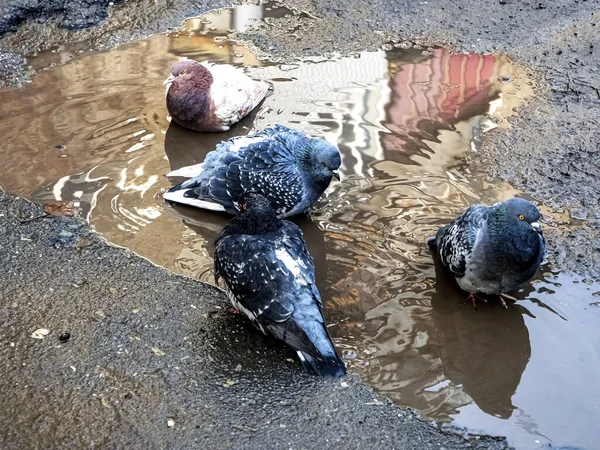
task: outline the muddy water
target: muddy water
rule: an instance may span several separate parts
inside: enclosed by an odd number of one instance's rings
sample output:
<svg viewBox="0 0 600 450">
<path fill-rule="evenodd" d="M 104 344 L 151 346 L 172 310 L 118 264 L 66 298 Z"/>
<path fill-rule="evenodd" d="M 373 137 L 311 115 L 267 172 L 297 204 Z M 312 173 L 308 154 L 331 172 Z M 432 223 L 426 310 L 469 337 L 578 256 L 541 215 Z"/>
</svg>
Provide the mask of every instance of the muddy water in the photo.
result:
<svg viewBox="0 0 600 450">
<path fill-rule="evenodd" d="M 477 173 L 465 163 L 466 154 L 477 151 L 484 133 L 494 128 L 508 128 L 506 121 L 532 92 L 532 82 L 527 73 L 504 56 L 455 54 L 445 49 L 426 49 L 400 44 L 331 61 L 279 65 L 256 57 L 245 47 L 228 39 L 228 30 L 242 30 L 256 21 L 291 13 L 275 4 L 242 6 L 187 21 L 178 33 L 155 36 L 105 53 L 86 53 L 84 46 L 47 52 L 30 57 L 32 66 L 45 69 L 24 89 L 0 92 L 0 156 L 3 162 L 0 184 L 5 190 L 40 201 L 73 200 L 94 228 L 110 240 L 176 272 L 212 283 L 212 244 L 228 217 L 164 204 L 160 195 L 171 184 L 164 174 L 175 168 L 200 162 L 219 141 L 276 123 L 292 126 L 335 143 L 343 154 L 342 182 L 333 184 L 310 218 L 298 218 L 316 263 L 318 278 L 333 336 L 353 371 L 397 403 L 414 407 L 426 417 L 479 432 L 503 435 L 520 448 L 536 448 L 551 444 L 595 448 L 600 440 L 600 331 L 600 285 L 543 268 L 533 284 L 514 294 L 519 301 L 506 310 L 495 304 L 484 304 L 475 312 L 464 300 L 465 296 L 437 270 L 424 242 L 436 228 L 473 202 L 489 203 L 520 194 L 506 184 Z M 225 134 L 199 134 L 168 124 L 162 83 L 172 62 L 183 56 L 241 65 L 253 76 L 271 81 L 275 91 L 254 114 Z M 545 208 L 546 221 L 557 227 L 583 226 Z"/>
</svg>

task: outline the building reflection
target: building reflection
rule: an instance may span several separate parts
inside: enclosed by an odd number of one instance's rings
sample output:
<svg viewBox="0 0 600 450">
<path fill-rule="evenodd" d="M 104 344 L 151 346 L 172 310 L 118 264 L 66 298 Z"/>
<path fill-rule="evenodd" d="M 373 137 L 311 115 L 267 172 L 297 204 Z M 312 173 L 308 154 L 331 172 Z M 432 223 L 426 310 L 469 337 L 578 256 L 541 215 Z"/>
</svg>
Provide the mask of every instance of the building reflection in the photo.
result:
<svg viewBox="0 0 600 450">
<path fill-rule="evenodd" d="M 441 130 L 455 130 L 454 125 L 458 122 L 488 113 L 490 104 L 500 96 L 497 79 L 505 68 L 495 55 L 457 54 L 445 49 L 439 48 L 427 51 L 428 57 L 421 57 L 418 63 L 407 63 L 403 58 L 398 60 L 397 51 L 388 53 L 391 95 L 386 110 L 386 119 L 383 123 L 388 131 L 379 133 L 386 159 L 404 164 L 416 164 L 411 157 L 414 153 L 424 157 L 432 151 L 422 140 L 437 141 Z"/>
</svg>

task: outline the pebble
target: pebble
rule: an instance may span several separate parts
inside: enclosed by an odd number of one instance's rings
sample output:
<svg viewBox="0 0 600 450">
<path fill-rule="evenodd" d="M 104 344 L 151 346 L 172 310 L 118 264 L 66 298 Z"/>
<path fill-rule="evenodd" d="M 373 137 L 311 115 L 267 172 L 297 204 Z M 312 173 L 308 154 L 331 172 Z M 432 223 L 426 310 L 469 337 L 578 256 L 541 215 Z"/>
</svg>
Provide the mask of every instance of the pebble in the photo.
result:
<svg viewBox="0 0 600 450">
<path fill-rule="evenodd" d="M 164 352 L 160 349 L 156 347 L 152 347 L 152 349 L 153 353 L 157 356 L 165 356 L 165 352 Z"/>
<path fill-rule="evenodd" d="M 43 328 L 38 328 L 40 329 L 35 330 L 31 335 L 32 338 L 37 339 L 44 339 L 44 337 L 48 335 L 51 332 L 47 329 Z"/>
</svg>

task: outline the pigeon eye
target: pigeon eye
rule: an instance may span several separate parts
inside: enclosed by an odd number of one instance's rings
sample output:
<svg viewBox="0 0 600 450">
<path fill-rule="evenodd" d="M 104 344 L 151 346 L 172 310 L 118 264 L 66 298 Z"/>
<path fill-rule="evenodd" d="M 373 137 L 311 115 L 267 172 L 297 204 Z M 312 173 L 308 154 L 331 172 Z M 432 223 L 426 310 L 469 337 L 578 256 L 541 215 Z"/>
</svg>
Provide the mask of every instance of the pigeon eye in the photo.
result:
<svg viewBox="0 0 600 450">
<path fill-rule="evenodd" d="M 325 167 L 327 166 L 325 162 L 322 162 L 322 166 Z"/>
<path fill-rule="evenodd" d="M 179 75 L 184 75 L 186 73 L 185 70 L 181 70 L 179 73 Z"/>
<path fill-rule="evenodd" d="M 525 219 L 524 215 L 521 214 L 518 216 L 519 220 L 524 220 Z"/>
</svg>

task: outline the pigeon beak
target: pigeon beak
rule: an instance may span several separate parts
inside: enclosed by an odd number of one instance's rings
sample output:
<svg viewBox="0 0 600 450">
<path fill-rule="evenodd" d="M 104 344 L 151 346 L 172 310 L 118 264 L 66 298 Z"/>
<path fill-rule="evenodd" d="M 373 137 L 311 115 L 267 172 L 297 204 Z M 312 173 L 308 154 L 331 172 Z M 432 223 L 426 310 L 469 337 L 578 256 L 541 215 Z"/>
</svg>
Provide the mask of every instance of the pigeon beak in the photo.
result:
<svg viewBox="0 0 600 450">
<path fill-rule="evenodd" d="M 534 229 L 537 232 L 541 234 L 542 232 L 542 228 L 539 222 L 534 222 L 530 224 Z"/>
<path fill-rule="evenodd" d="M 176 77 L 174 75 L 170 74 L 168 78 L 163 82 L 163 85 L 170 85 L 174 81 Z"/>
<path fill-rule="evenodd" d="M 332 171 L 333 176 L 339 181 L 340 181 L 340 176 L 339 172 L 335 171 Z"/>
<path fill-rule="evenodd" d="M 167 98 L 169 90 L 172 84 L 176 78 L 174 75 L 170 74 L 169 76 L 163 83 L 166 87 L 165 94 L 165 98 Z"/>
</svg>

